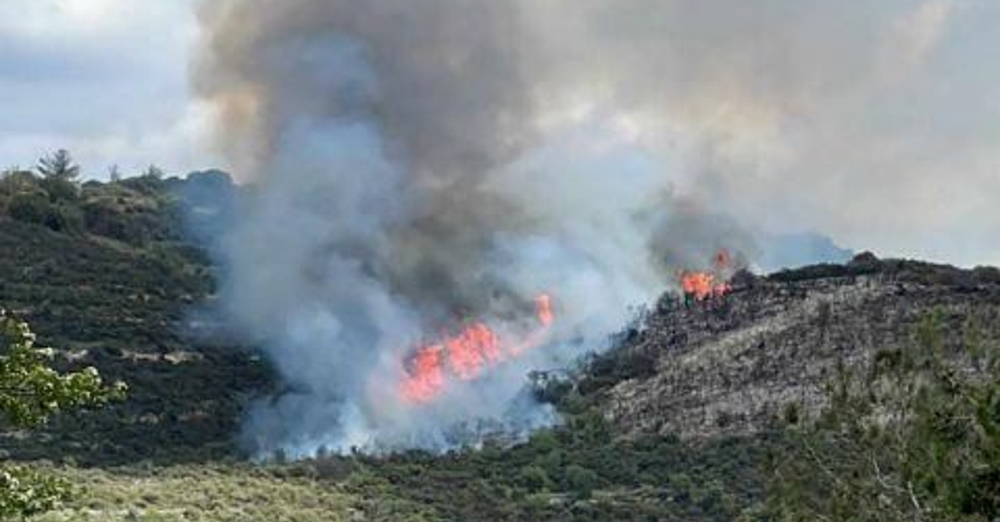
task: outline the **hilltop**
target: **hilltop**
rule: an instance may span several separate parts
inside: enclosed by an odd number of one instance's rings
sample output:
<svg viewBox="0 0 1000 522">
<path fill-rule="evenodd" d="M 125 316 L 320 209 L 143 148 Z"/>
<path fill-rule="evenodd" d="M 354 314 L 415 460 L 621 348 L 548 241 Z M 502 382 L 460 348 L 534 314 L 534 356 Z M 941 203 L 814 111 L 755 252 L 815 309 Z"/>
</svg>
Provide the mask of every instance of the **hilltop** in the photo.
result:
<svg viewBox="0 0 1000 522">
<path fill-rule="evenodd" d="M 985 267 L 970 270 L 910 260 L 880 260 L 866 253 L 843 265 L 817 265 L 782 271 L 760 278 L 744 272 L 734 279 L 733 290 L 725 298 L 686 303 L 675 295 L 666 294 L 641 322 L 626 332 L 623 342 L 611 353 L 597 358 L 579 387 L 598 398 L 606 417 L 625 434 L 656 433 L 699 439 L 758 433 L 786 414 L 813 416 L 826 404 L 825 387 L 839 367 L 855 372 L 867 370 L 878 355 L 911 347 L 918 323 L 931 313 L 941 313 L 946 325 L 946 348 L 953 357 L 960 357 L 964 336 L 972 328 L 985 338 L 1000 339 L 1000 269 Z"/>
</svg>

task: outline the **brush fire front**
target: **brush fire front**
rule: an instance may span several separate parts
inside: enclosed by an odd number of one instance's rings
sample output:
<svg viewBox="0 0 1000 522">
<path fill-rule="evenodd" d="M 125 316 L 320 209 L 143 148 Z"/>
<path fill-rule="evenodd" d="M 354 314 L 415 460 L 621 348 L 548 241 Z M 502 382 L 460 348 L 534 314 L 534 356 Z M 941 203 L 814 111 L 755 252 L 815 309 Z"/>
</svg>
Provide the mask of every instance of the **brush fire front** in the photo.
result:
<svg viewBox="0 0 1000 522">
<path fill-rule="evenodd" d="M 425 403 L 434 399 L 444 388 L 449 378 L 456 378 L 463 381 L 470 381 L 478 378 L 487 370 L 539 346 L 548 341 L 550 328 L 555 319 L 550 294 L 540 294 L 534 298 L 535 317 L 526 333 L 519 335 L 503 334 L 481 321 L 472 322 L 453 335 L 445 335 L 440 341 L 419 347 L 406 363 L 406 375 L 400 385 L 399 394 L 407 403 Z"/>
<path fill-rule="evenodd" d="M 549 341 L 549 330 L 555 319 L 551 295 L 542 293 L 534 299 L 535 315 L 532 326 L 522 335 L 510 334 L 503 335 L 483 321 L 470 322 L 456 333 L 443 335 L 439 341 L 420 346 L 405 362 L 405 375 L 399 387 L 399 395 L 408 404 L 432 402 L 445 388 L 450 378 L 468 382 L 475 380 L 491 369 Z M 722 297 L 732 290 L 727 280 L 733 269 L 732 257 L 726 249 L 719 249 L 713 257 L 711 269 L 706 271 L 679 271 L 677 277 L 683 294 L 698 301 Z"/>
<path fill-rule="evenodd" d="M 727 281 L 733 270 L 733 264 L 732 257 L 726 249 L 719 249 L 713 257 L 712 262 L 712 267 L 710 271 L 694 271 L 680 270 L 677 274 L 677 278 L 684 296 L 701 301 L 711 298 L 723 297 L 732 290 L 732 285 Z"/>
</svg>

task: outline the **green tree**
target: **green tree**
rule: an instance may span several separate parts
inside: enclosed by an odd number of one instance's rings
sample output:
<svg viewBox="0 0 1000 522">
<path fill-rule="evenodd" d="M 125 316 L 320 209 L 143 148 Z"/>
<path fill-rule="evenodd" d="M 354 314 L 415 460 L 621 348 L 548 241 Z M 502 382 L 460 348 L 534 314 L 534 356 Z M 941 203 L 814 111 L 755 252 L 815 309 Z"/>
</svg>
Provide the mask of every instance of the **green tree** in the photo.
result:
<svg viewBox="0 0 1000 522">
<path fill-rule="evenodd" d="M 144 172 L 142 176 L 158 179 L 163 179 L 166 175 L 165 171 L 161 168 L 151 163 Z"/>
<path fill-rule="evenodd" d="M 826 520 L 869 522 L 881 521 L 982 522 L 1000 520 L 1000 342 L 980 339 L 975 323 L 966 323 L 964 348 L 958 353 L 946 349 L 944 331 L 955 328 L 938 312 L 921 322 L 912 347 L 882 351 L 875 356 L 867 375 L 862 377 L 842 369 L 831 387 L 830 404 L 814 424 L 793 428 L 789 451 L 777 462 L 770 507 L 778 521 Z"/>
<path fill-rule="evenodd" d="M 579 498 L 584 499 L 590 499 L 593 490 L 598 486 L 600 480 L 597 474 L 592 470 L 588 469 L 576 464 L 571 464 L 566 469 L 566 486 L 571 491 Z"/>
<path fill-rule="evenodd" d="M 523 468 L 519 473 L 518 482 L 531 493 L 539 492 L 551 487 L 552 482 L 547 473 L 544 469 L 536 465 L 530 465 Z"/>
<path fill-rule="evenodd" d="M 0 310 L 0 415 L 8 428 L 30 428 L 42 424 L 52 415 L 62 411 L 98 406 L 123 396 L 126 387 L 122 382 L 105 385 L 96 369 L 90 367 L 74 372 L 59 372 L 48 365 L 53 355 L 52 349 L 34 347 L 35 337 L 26 323 L 13 318 Z M 37 472 L 28 467 L 8 464 L 0 467 L 0 520 L 24 517 L 51 509 L 69 496 L 69 485 L 62 481 Z"/>
<path fill-rule="evenodd" d="M 122 178 L 121 172 L 119 166 L 115 164 L 109 167 L 108 172 L 110 182 L 115 183 L 120 182 Z"/>
<path fill-rule="evenodd" d="M 59 178 L 67 180 L 74 180 L 80 175 L 80 168 L 73 160 L 69 152 L 63 148 L 54 153 L 40 159 L 36 168 L 41 175 L 46 178 Z"/>
</svg>

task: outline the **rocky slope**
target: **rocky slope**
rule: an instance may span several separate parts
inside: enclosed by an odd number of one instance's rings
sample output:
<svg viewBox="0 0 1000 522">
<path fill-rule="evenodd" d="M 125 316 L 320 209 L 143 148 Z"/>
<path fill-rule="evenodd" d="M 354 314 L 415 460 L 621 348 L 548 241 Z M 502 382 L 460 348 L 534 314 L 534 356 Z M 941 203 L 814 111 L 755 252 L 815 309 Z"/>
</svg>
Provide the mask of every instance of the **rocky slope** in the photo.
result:
<svg viewBox="0 0 1000 522">
<path fill-rule="evenodd" d="M 840 363 L 847 369 L 864 370 L 877 352 L 912 347 L 917 324 L 931 313 L 940 313 L 947 324 L 946 349 L 958 355 L 963 338 L 974 332 L 987 339 L 1000 339 L 1000 271 L 990 268 L 968 270 L 911 261 L 880 261 L 869 254 L 859 256 L 847 265 L 823 265 L 782 272 L 761 279 L 743 273 L 735 279 L 733 291 L 723 298 L 696 302 L 664 297 L 640 327 L 627 331 L 621 346 L 606 357 L 596 360 L 581 386 L 595 388 L 601 394 L 605 416 L 627 434 L 676 433 L 685 439 L 744 434 L 759 430 L 780 415 L 814 413 L 824 400 L 824 386 Z"/>
</svg>

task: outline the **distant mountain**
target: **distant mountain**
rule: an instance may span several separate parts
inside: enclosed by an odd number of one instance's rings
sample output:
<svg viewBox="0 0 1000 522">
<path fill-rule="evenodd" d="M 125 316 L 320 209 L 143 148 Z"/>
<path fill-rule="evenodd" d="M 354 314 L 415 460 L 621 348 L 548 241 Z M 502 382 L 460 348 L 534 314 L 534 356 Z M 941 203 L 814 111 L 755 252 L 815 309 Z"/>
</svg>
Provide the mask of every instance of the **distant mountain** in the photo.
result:
<svg viewBox="0 0 1000 522">
<path fill-rule="evenodd" d="M 845 263 L 855 254 L 851 250 L 838 246 L 827 236 L 814 232 L 804 232 L 792 234 L 760 234 L 756 239 L 760 253 L 758 264 L 761 271 L 768 272 L 820 263 Z"/>
</svg>

